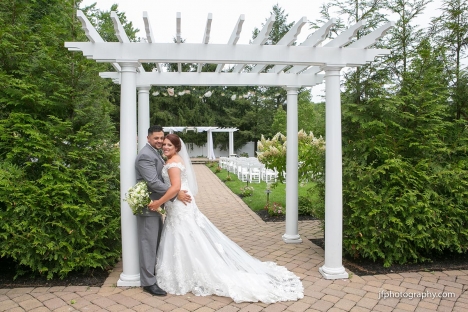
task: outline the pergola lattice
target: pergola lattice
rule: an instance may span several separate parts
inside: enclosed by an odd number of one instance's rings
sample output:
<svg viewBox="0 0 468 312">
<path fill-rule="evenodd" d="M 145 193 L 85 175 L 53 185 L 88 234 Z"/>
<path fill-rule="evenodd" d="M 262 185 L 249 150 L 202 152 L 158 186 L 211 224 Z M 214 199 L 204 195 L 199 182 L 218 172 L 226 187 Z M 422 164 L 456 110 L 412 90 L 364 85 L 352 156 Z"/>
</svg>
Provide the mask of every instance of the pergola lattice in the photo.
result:
<svg viewBox="0 0 468 312">
<path fill-rule="evenodd" d="M 81 51 L 87 58 L 102 62 L 112 63 L 117 72 L 108 72 L 99 74 L 121 84 L 121 120 L 120 145 L 122 246 L 123 270 L 117 286 L 139 286 L 139 271 L 136 226 L 136 219 L 124 199 L 125 193 L 135 182 L 134 160 L 137 154 L 135 139 L 137 135 L 137 115 L 136 90 L 138 90 L 138 142 L 144 142 L 149 124 L 149 91 L 152 86 L 268 86 L 284 87 L 287 91 L 287 157 L 286 198 L 287 204 L 285 233 L 282 239 L 287 243 L 301 243 L 302 239 L 298 233 L 298 138 L 294 134 L 298 132 L 297 94 L 300 87 L 312 87 L 326 80 L 326 137 L 327 143 L 326 156 L 325 225 L 325 263 L 319 270 L 326 279 L 337 279 L 349 277 L 342 264 L 342 173 L 340 72 L 343 67 L 357 67 L 373 61 L 377 56 L 389 55 L 390 51 L 386 49 L 370 49 L 393 25 L 392 21 L 359 39 L 355 39 L 357 31 L 363 27 L 364 21 L 359 22 L 340 34 L 333 40 L 325 42 L 331 27 L 335 24 L 334 18 L 311 34 L 300 45 L 292 45 L 307 21 L 306 17 L 301 18 L 276 45 L 265 45 L 275 20 L 272 15 L 251 44 L 237 44 L 245 17 L 240 16 L 226 44 L 209 44 L 212 17 L 209 13 L 202 43 L 181 43 L 181 13 L 176 14 L 176 43 L 155 43 L 148 14 L 143 12 L 147 42 L 130 42 L 115 12 L 110 13 L 119 42 L 105 42 L 82 12 L 78 11 L 77 15 L 90 42 L 66 42 L 65 46 L 71 51 Z M 178 72 L 162 72 L 160 63 L 179 63 Z M 198 72 L 182 72 L 180 63 L 198 63 Z M 157 71 L 145 72 L 141 64 L 146 62 L 157 63 Z M 201 72 L 202 65 L 208 63 L 218 64 L 215 72 Z M 223 71 L 224 64 L 236 64 L 231 72 Z M 254 66 L 250 71 L 245 70 L 246 65 Z M 274 65 L 270 70 L 264 71 L 268 65 Z"/>
</svg>

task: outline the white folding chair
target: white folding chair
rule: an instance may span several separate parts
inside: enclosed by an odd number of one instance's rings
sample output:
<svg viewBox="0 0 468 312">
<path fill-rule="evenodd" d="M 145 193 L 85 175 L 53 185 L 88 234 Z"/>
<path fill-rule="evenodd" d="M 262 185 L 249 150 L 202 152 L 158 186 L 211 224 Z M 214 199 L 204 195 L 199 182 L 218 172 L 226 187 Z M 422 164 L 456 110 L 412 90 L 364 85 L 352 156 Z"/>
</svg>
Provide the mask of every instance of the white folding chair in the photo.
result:
<svg viewBox="0 0 468 312">
<path fill-rule="evenodd" d="M 228 159 L 227 170 L 232 173 L 237 173 L 237 158 L 233 157 L 231 157 Z"/>
<path fill-rule="evenodd" d="M 243 182 L 247 182 L 249 179 L 249 168 L 248 163 L 244 162 L 240 162 L 238 168 L 237 177 L 238 175 L 239 180 L 241 180 Z"/>
<path fill-rule="evenodd" d="M 278 176 L 278 172 L 276 170 L 268 169 L 266 167 L 265 172 L 265 177 L 264 181 L 268 183 L 271 182 L 276 182 Z"/>
<path fill-rule="evenodd" d="M 252 165 L 254 166 L 250 166 L 249 171 L 249 179 L 250 183 L 260 183 L 261 181 L 261 167 L 257 165 Z"/>
<path fill-rule="evenodd" d="M 219 167 L 223 169 L 227 169 L 227 157 L 219 157 Z"/>
</svg>

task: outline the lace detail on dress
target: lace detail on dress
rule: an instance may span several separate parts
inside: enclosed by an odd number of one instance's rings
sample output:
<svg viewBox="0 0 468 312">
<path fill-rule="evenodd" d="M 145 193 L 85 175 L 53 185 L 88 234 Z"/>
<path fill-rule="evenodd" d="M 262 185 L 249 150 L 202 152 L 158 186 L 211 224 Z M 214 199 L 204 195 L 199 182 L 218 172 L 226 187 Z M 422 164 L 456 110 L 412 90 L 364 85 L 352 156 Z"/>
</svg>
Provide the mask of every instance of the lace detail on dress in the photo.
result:
<svg viewBox="0 0 468 312">
<path fill-rule="evenodd" d="M 303 298 L 303 287 L 299 278 L 287 269 L 272 262 L 263 262 L 251 256 L 216 228 L 199 210 L 192 195 L 192 202 L 186 205 L 176 199 L 172 202 L 165 203 L 167 214 L 161 239 L 161 244 L 158 251 L 156 271 L 158 285 L 169 293 L 181 295 L 191 292 L 198 296 L 214 295 L 230 297 L 236 302 L 258 302 L 271 303 L 281 301 L 295 300 Z M 181 189 L 187 190 L 191 194 L 188 184 L 184 166 L 180 163 L 165 164 L 162 173 L 165 183 L 170 185 L 168 169 L 176 167 L 181 170 Z"/>
<path fill-rule="evenodd" d="M 187 175 L 185 167 L 182 163 L 178 162 L 176 163 L 169 163 L 165 165 L 164 166 L 162 170 L 162 175 L 164 182 L 165 185 L 170 186 L 170 181 L 169 177 L 168 170 L 175 167 L 180 169 L 181 171 L 181 189 L 188 190 L 189 188 Z"/>
</svg>

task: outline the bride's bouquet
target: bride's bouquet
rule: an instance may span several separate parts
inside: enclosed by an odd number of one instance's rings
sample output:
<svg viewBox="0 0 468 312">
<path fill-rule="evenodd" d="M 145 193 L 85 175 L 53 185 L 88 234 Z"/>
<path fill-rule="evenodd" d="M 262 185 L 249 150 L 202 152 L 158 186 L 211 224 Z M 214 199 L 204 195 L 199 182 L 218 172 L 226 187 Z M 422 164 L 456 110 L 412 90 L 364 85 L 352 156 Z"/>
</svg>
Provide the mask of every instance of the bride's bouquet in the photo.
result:
<svg viewBox="0 0 468 312">
<path fill-rule="evenodd" d="M 129 205 L 132 210 L 133 214 L 139 214 L 142 212 L 143 208 L 147 206 L 151 201 L 150 196 L 149 198 L 150 193 L 148 190 L 147 185 L 145 181 L 140 181 L 130 188 L 126 194 L 125 201 L 127 201 Z"/>
<path fill-rule="evenodd" d="M 147 206 L 151 201 L 150 197 L 150 193 L 148 190 L 147 185 L 145 181 L 140 181 L 128 190 L 126 194 L 125 201 L 127 201 L 134 215 L 142 213 L 143 208 Z M 162 214 L 165 214 L 165 210 L 159 207 L 157 211 Z"/>
</svg>

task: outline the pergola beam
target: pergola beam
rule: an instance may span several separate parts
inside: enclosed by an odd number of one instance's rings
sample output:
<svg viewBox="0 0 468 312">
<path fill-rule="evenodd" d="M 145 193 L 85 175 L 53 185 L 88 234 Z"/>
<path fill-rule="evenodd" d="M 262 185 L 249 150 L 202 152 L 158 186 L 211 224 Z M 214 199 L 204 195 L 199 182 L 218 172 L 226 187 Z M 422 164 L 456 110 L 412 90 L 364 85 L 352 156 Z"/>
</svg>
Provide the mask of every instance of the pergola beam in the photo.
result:
<svg viewBox="0 0 468 312">
<path fill-rule="evenodd" d="M 371 49 L 327 47 L 287 46 L 265 45 L 261 46 L 240 44 L 236 45 L 189 43 L 180 44 L 160 43 L 121 43 L 109 42 L 97 43 L 83 42 L 66 42 L 65 47 L 72 51 L 82 51 L 85 57 L 101 62 L 117 62 L 136 61 L 142 63 L 152 63 L 156 62 L 165 63 L 202 63 L 249 64 L 271 64 L 306 65 L 311 66 L 315 65 L 322 66 L 326 64 L 331 64 L 351 67 L 363 65 L 374 60 L 376 56 L 387 55 L 391 52 L 387 49 Z"/>
<path fill-rule="evenodd" d="M 96 30 L 84 13 L 80 10 L 78 10 L 77 13 L 77 17 L 80 21 L 82 25 L 82 29 L 84 30 L 87 37 L 92 43 L 100 42 L 104 42 L 104 41 L 100 35 Z M 119 71 L 120 73 L 121 68 L 119 64 L 115 63 L 111 63 L 115 70 Z"/>
<path fill-rule="evenodd" d="M 116 37 L 118 38 L 119 42 L 124 43 L 130 43 L 130 41 L 122 25 L 116 12 L 114 11 L 112 11 L 110 15 L 112 20 L 115 32 Z"/>
<path fill-rule="evenodd" d="M 238 20 L 229 40 L 228 41 L 227 45 L 236 45 L 240 37 L 240 34 L 242 30 L 242 26 L 245 20 L 245 15 L 243 14 L 241 14 Z M 225 64 L 218 64 L 215 71 L 219 73 L 220 72 L 221 72 Z"/>
<path fill-rule="evenodd" d="M 310 46 L 315 47 L 321 44 L 327 37 L 329 33 L 332 26 L 336 24 L 336 18 L 335 20 L 334 18 L 330 20 L 319 29 L 309 36 L 301 45 L 302 46 Z M 303 71 L 308 67 L 306 66 L 293 66 L 292 68 L 288 70 L 288 73 L 297 74 Z M 273 68 L 272 72 L 279 72 L 280 68 L 276 68 L 276 65 L 275 68 Z M 319 69 L 317 72 L 320 71 Z"/>
<path fill-rule="evenodd" d="M 120 43 L 130 43 L 130 41 L 128 37 L 122 24 L 121 23 L 117 14 L 115 11 L 112 11 L 110 15 L 113 23 L 114 27 L 115 34 L 118 39 Z M 143 67 L 144 66 L 139 65 L 138 69 L 141 73 L 145 71 Z"/>
<path fill-rule="evenodd" d="M 298 75 L 267 73 L 256 74 L 244 73 L 241 75 L 234 75 L 230 73 L 225 73 L 203 72 L 202 73 L 192 72 L 177 73 L 173 72 L 142 72 L 136 77 L 136 81 L 137 86 L 145 86 L 149 85 L 158 86 L 179 86 L 183 85 L 202 86 L 249 86 L 253 85 L 272 86 L 282 87 L 288 85 L 296 85 L 306 87 L 311 87 L 323 82 L 323 75 L 311 75 L 304 74 Z M 120 74 L 115 72 L 100 73 L 101 78 L 109 78 L 116 82 L 120 80 Z"/>
<path fill-rule="evenodd" d="M 297 39 L 298 34 L 299 35 L 302 28 L 307 22 L 307 18 L 306 17 L 302 17 L 280 40 L 275 44 L 278 46 L 289 46 L 293 44 Z M 257 64 L 251 71 L 251 73 L 259 73 L 263 71 L 267 65 L 268 64 Z M 282 66 L 286 66 L 288 65 L 284 65 Z"/>
<path fill-rule="evenodd" d="M 257 36 L 252 42 L 251 44 L 254 45 L 264 45 L 267 41 L 269 37 L 269 35 L 272 29 L 275 19 L 274 15 L 271 15 L 260 32 Z M 245 68 L 246 64 L 238 64 L 233 68 L 232 72 L 235 73 L 239 73 Z"/>
<path fill-rule="evenodd" d="M 151 25 L 147 11 L 144 11 L 143 14 L 143 19 L 145 27 L 146 36 L 147 40 L 149 43 L 153 43 L 156 42 L 152 29 Z M 156 63 L 156 67 L 159 72 L 161 72 L 161 70 L 160 63 Z"/>
<path fill-rule="evenodd" d="M 211 30 L 212 19 L 212 13 L 209 13 L 207 19 L 204 35 L 202 42 L 204 44 L 208 44 L 209 42 Z M 198 73 L 200 73 L 202 69 L 203 63 L 198 63 L 197 70 Z"/>
<path fill-rule="evenodd" d="M 177 12 L 176 15 L 176 40 L 177 44 L 180 44 L 182 42 L 181 31 L 181 12 Z M 182 69 L 180 61 L 178 64 L 178 72 L 182 72 Z"/>
<path fill-rule="evenodd" d="M 326 44 L 325 47 L 336 47 L 341 48 L 348 44 L 356 35 L 359 30 L 363 27 L 363 22 L 364 24 L 365 20 L 361 20 L 355 24 L 351 26 L 346 30 L 341 33 L 334 39 Z"/>
<path fill-rule="evenodd" d="M 347 47 L 351 48 L 368 48 L 373 45 L 389 31 L 396 24 L 393 22 L 389 22 L 384 25 L 373 31 L 369 34 L 361 38 Z"/>
</svg>

